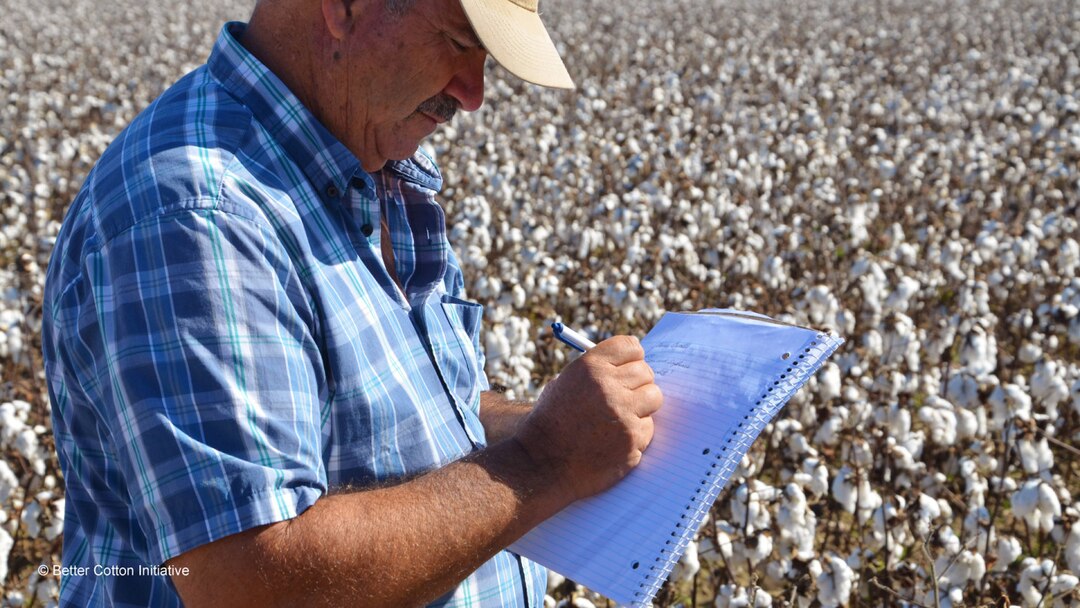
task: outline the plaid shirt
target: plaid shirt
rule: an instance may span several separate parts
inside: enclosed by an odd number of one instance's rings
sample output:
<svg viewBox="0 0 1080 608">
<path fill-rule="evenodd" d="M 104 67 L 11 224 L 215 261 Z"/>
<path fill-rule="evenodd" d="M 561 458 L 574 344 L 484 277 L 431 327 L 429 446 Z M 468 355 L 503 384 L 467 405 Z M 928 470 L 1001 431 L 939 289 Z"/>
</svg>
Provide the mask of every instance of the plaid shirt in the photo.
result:
<svg viewBox="0 0 1080 608">
<path fill-rule="evenodd" d="M 43 338 L 56 444 L 66 486 L 61 602 L 77 606 L 180 606 L 170 578 L 146 570 L 188 550 L 250 528 L 295 517 L 336 487 L 370 485 L 441 467 L 486 444 L 478 416 L 480 391 L 487 389 L 479 340 L 482 306 L 464 300 L 462 274 L 447 243 L 443 209 L 434 201 L 443 179 L 433 161 L 422 153 L 372 174 L 306 110 L 281 82 L 235 40 L 243 24 L 226 24 L 207 63 L 168 90 L 112 142 L 70 208 L 48 268 Z M 435 606 L 541 606 L 547 571 L 504 550 Z M 379 225 L 386 216 L 402 293 L 383 266 Z"/>
</svg>

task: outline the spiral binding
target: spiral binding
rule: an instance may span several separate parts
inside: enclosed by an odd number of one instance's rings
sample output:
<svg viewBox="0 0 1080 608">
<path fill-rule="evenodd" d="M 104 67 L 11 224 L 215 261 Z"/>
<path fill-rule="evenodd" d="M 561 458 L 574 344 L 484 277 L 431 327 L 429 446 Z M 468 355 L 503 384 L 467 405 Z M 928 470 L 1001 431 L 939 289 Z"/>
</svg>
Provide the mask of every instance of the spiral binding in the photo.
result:
<svg viewBox="0 0 1080 608">
<path fill-rule="evenodd" d="M 816 363 L 832 354 L 843 342 L 842 338 L 819 333 L 795 356 L 788 358 L 788 367 L 765 390 L 752 409 L 728 436 L 719 449 L 713 461 L 680 518 L 654 563 L 646 570 L 638 591 L 634 592 L 633 606 L 641 607 L 649 604 L 682 554 L 694 533 L 698 529 L 719 493 L 727 483 L 742 457 L 764 429 L 795 392 L 805 384 L 816 370 Z M 714 448 L 704 448 L 703 455 L 709 454 Z M 746 447 L 740 452 L 739 446 Z M 639 567 L 636 561 L 633 567 Z"/>
</svg>

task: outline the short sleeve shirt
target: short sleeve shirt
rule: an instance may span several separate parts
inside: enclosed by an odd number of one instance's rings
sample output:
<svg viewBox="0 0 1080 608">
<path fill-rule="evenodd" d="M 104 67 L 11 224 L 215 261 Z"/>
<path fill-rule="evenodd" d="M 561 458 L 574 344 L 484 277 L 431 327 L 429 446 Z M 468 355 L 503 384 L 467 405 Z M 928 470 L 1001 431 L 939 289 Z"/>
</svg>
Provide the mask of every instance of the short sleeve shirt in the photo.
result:
<svg viewBox="0 0 1080 608">
<path fill-rule="evenodd" d="M 447 241 L 443 211 L 434 199 L 443 181 L 434 161 L 422 153 L 370 175 L 279 80 L 236 41 L 243 23 L 224 26 L 207 63 L 172 86 L 116 138 L 95 167 L 68 212 L 47 271 L 43 340 L 55 438 L 66 487 L 61 604 L 77 606 L 180 606 L 163 562 L 201 545 L 250 528 L 296 517 L 331 490 L 392 482 L 445 465 L 486 445 L 478 414 L 481 391 L 487 389 L 480 338 L 482 307 L 464 298 L 462 274 Z M 547 581 L 545 569 L 503 550 L 434 606 L 541 606 Z M 400 289 L 382 262 L 380 224 L 387 219 Z"/>
</svg>

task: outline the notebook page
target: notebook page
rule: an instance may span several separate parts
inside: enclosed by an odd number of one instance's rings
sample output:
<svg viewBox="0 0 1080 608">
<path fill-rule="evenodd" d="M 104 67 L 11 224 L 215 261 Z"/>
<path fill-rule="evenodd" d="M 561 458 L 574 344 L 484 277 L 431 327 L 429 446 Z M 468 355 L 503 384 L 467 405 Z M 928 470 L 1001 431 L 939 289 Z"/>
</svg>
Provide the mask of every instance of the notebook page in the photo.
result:
<svg viewBox="0 0 1080 608">
<path fill-rule="evenodd" d="M 662 581 L 753 438 L 780 407 L 759 407 L 763 397 L 780 390 L 780 376 L 790 374 L 793 362 L 806 361 L 808 346 L 821 338 L 814 330 L 773 323 L 764 318 L 745 315 L 668 313 L 642 342 L 664 397 L 664 407 L 654 416 L 655 436 L 640 465 L 609 491 L 573 504 L 520 539 L 511 549 L 622 603 L 638 603 L 653 578 Z M 749 429 L 758 429 L 748 441 L 743 437 Z"/>
</svg>

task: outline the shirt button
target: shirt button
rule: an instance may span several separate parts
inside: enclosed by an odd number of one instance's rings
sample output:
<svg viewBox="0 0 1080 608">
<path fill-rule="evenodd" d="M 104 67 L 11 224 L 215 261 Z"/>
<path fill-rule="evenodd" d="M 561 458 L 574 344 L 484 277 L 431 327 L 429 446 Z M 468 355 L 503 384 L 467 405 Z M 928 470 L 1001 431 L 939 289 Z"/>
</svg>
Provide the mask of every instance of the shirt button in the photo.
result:
<svg viewBox="0 0 1080 608">
<path fill-rule="evenodd" d="M 373 226 L 370 224 L 365 224 L 361 227 L 361 231 L 365 237 L 370 237 L 373 232 Z"/>
<path fill-rule="evenodd" d="M 333 184 L 327 187 L 326 193 L 328 197 L 333 198 L 337 198 L 340 193 L 338 189 Z"/>
</svg>

